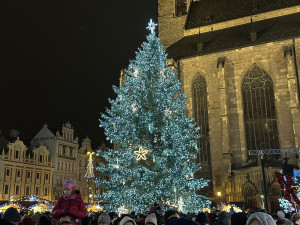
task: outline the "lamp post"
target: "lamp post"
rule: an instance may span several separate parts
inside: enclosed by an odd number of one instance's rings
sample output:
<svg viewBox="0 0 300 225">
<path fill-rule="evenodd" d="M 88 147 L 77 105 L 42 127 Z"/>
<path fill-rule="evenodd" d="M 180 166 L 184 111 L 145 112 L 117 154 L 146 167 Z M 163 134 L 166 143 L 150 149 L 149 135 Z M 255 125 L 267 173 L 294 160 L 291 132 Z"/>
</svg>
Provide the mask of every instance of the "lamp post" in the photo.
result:
<svg viewBox="0 0 300 225">
<path fill-rule="evenodd" d="M 221 203 L 221 192 L 217 192 L 217 195 L 219 199 L 220 205 Z"/>
</svg>

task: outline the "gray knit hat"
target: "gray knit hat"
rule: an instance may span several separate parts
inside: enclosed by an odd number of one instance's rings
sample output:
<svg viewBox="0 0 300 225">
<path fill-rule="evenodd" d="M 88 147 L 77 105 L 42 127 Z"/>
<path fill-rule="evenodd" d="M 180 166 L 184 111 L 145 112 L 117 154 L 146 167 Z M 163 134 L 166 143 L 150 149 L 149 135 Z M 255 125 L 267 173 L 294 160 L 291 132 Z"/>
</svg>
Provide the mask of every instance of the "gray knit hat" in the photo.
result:
<svg viewBox="0 0 300 225">
<path fill-rule="evenodd" d="M 98 218 L 98 223 L 101 222 L 105 223 L 109 225 L 110 223 L 110 218 L 108 214 L 104 212 L 104 213 L 101 214 Z"/>
<path fill-rule="evenodd" d="M 21 218 L 22 219 L 20 214 L 18 212 L 16 208 L 12 207 L 11 207 L 7 209 L 3 215 L 2 219 L 3 217 L 3 219 L 8 221 L 11 222 L 21 222 Z"/>
<path fill-rule="evenodd" d="M 253 219 L 257 219 L 262 225 L 276 225 L 276 224 L 274 220 L 271 216 L 265 213 L 261 212 L 256 212 L 251 215 L 250 216 L 247 221 L 246 225 L 249 225 L 250 223 Z"/>
</svg>

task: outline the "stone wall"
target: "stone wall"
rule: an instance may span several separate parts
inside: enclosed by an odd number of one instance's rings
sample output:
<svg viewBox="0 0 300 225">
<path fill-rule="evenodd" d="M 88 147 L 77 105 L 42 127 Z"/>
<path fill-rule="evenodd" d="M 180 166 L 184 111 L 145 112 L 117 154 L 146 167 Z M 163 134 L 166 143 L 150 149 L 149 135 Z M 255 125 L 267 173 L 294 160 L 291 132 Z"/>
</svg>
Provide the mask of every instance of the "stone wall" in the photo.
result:
<svg viewBox="0 0 300 225">
<path fill-rule="evenodd" d="M 196 75 L 200 74 L 206 79 L 208 95 L 208 108 L 212 165 L 214 189 L 214 193 L 223 190 L 231 191 L 229 178 L 231 174 L 231 165 L 235 170 L 248 165 L 248 156 L 244 126 L 242 94 L 241 87 L 243 78 L 247 71 L 255 64 L 264 70 L 272 79 L 274 87 L 274 95 L 279 136 L 280 148 L 298 147 L 300 127 L 300 120 L 297 84 L 297 80 L 295 76 L 294 55 L 290 50 L 294 40 L 285 40 L 269 43 L 250 46 L 238 49 L 193 57 L 179 60 L 180 77 L 183 85 L 183 91 L 188 95 L 187 104 L 189 116 L 193 116 L 192 101 L 192 82 Z M 300 38 L 295 39 L 298 67 L 300 64 Z M 291 157 L 292 162 L 297 163 L 295 157 Z"/>
</svg>

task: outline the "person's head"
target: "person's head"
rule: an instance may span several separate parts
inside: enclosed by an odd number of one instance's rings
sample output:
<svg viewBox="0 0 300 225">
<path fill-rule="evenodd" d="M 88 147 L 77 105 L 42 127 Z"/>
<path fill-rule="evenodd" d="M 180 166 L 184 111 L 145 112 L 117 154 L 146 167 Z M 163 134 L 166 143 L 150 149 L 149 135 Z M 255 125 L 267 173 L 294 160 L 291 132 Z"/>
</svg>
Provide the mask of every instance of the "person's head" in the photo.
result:
<svg viewBox="0 0 300 225">
<path fill-rule="evenodd" d="M 64 222 L 60 222 L 59 225 L 74 225 L 74 223 L 67 221 L 62 221 Z"/>
<path fill-rule="evenodd" d="M 69 214 L 62 216 L 59 221 L 60 223 L 65 222 L 71 222 L 73 224 L 75 221 L 73 216 Z"/>
<path fill-rule="evenodd" d="M 285 217 L 285 213 L 281 211 L 278 211 L 277 213 L 278 219 L 286 218 Z"/>
<path fill-rule="evenodd" d="M 22 225 L 36 225 L 36 224 L 31 218 L 27 217 L 22 220 Z"/>
<path fill-rule="evenodd" d="M 294 224 L 299 225 L 300 225 L 300 213 L 294 213 L 291 218 L 291 220 Z"/>
<path fill-rule="evenodd" d="M 70 178 L 71 179 L 66 179 L 66 181 L 65 181 L 63 186 L 64 190 L 64 194 L 67 196 L 69 196 L 73 194 L 76 189 L 76 184 L 74 180 Z"/>
<path fill-rule="evenodd" d="M 21 222 L 21 218 L 22 219 L 20 214 L 18 213 L 17 209 L 13 208 L 15 207 L 11 207 L 7 209 L 3 215 L 3 219 L 10 222 L 11 223 L 15 225 L 17 225 Z"/>
<path fill-rule="evenodd" d="M 220 210 L 216 210 L 215 213 L 216 216 L 219 216 L 220 214 Z"/>
<path fill-rule="evenodd" d="M 261 212 L 256 212 L 252 214 L 251 214 L 248 219 L 246 225 L 274 225 L 276 224 L 273 218 L 269 215 L 265 213 Z"/>
<path fill-rule="evenodd" d="M 148 215 L 145 220 L 145 225 L 157 225 L 157 218 L 155 214 L 153 213 L 152 213 Z"/>
<path fill-rule="evenodd" d="M 246 225 L 247 221 L 247 215 L 245 213 L 239 212 L 241 213 L 235 213 L 231 215 L 231 225 Z"/>
<path fill-rule="evenodd" d="M 164 219 L 166 223 L 169 219 L 176 217 L 174 218 L 179 218 L 179 212 L 176 210 L 169 210 L 165 212 Z"/>
<path fill-rule="evenodd" d="M 285 218 L 280 218 L 282 219 L 278 219 L 276 223 L 278 225 L 293 225 L 293 222 Z"/>
<path fill-rule="evenodd" d="M 38 225 L 51 225 L 51 222 L 49 217 L 47 216 L 42 216 L 39 218 L 39 222 Z"/>
<path fill-rule="evenodd" d="M 119 225 L 136 225 L 136 223 L 133 219 L 128 216 L 126 216 L 120 221 Z"/>
<path fill-rule="evenodd" d="M 108 214 L 104 212 L 104 213 L 101 214 L 98 218 L 98 225 L 110 225 L 110 218 Z"/>
<path fill-rule="evenodd" d="M 202 225 L 203 224 L 209 224 L 209 222 L 207 216 L 204 212 L 200 212 L 197 216 L 195 220 L 195 222 L 196 222 Z"/>
</svg>

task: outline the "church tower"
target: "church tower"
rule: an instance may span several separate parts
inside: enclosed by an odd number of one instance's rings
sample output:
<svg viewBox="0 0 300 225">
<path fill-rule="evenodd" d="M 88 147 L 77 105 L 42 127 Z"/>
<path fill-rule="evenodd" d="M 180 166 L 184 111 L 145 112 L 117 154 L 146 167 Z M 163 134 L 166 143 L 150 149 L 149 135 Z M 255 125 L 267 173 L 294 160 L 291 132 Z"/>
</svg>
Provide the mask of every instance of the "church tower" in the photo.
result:
<svg viewBox="0 0 300 225">
<path fill-rule="evenodd" d="M 180 39 L 184 36 L 184 29 L 186 21 L 191 0 L 158 0 L 158 30 L 159 36 L 162 42 L 164 47 L 167 47 Z"/>
</svg>

